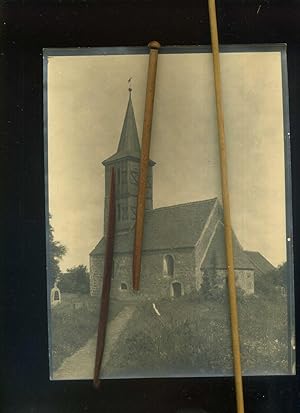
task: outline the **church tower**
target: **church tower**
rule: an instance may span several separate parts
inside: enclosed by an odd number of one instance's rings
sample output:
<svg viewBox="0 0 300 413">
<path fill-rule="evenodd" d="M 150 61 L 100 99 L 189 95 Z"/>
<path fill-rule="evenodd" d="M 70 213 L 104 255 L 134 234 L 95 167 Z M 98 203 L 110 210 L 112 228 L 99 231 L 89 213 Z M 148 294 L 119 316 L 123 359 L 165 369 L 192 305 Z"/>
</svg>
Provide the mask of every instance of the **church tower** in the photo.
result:
<svg viewBox="0 0 300 413">
<path fill-rule="evenodd" d="M 115 167 L 116 185 L 116 232 L 128 232 L 133 228 L 136 217 L 136 209 L 139 175 L 140 153 L 140 146 L 131 96 L 131 88 L 129 88 L 129 99 L 117 150 L 115 154 L 102 162 L 105 167 L 105 190 L 104 223 L 104 234 L 106 234 L 107 221 L 108 215 L 109 191 L 111 168 Z M 152 167 L 156 164 L 150 159 L 149 164 L 147 190 L 145 208 L 147 210 L 153 210 L 153 183 Z"/>
</svg>

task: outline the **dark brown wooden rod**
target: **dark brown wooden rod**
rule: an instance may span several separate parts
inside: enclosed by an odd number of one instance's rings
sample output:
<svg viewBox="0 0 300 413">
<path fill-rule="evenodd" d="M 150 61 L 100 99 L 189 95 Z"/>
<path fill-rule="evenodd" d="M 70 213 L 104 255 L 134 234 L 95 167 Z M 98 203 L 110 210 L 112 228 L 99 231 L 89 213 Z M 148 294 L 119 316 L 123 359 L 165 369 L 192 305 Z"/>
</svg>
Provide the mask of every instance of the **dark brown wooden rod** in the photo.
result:
<svg viewBox="0 0 300 413">
<path fill-rule="evenodd" d="M 104 352 L 106 331 L 109 309 L 109 301 L 111 284 L 111 280 L 113 264 L 114 237 L 115 235 L 115 173 L 114 168 L 111 169 L 110 190 L 109 209 L 108 218 L 108 222 L 106 238 L 106 246 L 103 278 L 101 299 L 100 308 L 100 314 L 99 318 L 97 340 L 93 382 L 95 387 L 98 388 L 100 383 L 100 371 Z"/>
<path fill-rule="evenodd" d="M 227 163 L 225 138 L 224 115 L 222 97 L 221 77 L 218 33 L 215 0 L 208 0 L 212 49 L 216 104 L 219 142 L 220 167 L 221 171 L 222 195 L 224 216 L 225 245 L 228 275 L 228 288 L 230 309 L 231 329 L 235 383 L 236 397 L 237 413 L 244 413 L 244 403 L 242 377 L 240 346 L 238 319 L 238 312 L 236 292 L 234 258 L 232 236 L 232 230 L 230 210 L 230 202 L 228 180 Z"/>
<path fill-rule="evenodd" d="M 149 54 L 148 73 L 146 94 L 145 105 L 144 118 L 141 153 L 139 179 L 136 216 L 134 249 L 133 252 L 133 275 L 133 289 L 138 291 L 140 284 L 141 261 L 142 253 L 142 247 L 144 224 L 145 201 L 147 182 L 147 175 L 148 171 L 151 134 L 153 111 L 155 91 L 156 75 L 157 68 L 158 52 L 160 45 L 157 41 L 153 41 L 148 44 L 150 50 Z"/>
</svg>

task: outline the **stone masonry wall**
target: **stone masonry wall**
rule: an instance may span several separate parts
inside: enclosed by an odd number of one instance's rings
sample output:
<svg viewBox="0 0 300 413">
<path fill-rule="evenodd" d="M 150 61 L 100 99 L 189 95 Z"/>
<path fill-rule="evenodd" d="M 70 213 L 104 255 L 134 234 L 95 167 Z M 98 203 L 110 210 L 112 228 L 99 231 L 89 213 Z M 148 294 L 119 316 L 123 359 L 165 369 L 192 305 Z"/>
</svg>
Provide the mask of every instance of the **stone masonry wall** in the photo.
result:
<svg viewBox="0 0 300 413">
<path fill-rule="evenodd" d="M 188 294 L 195 288 L 194 263 L 194 256 L 192 248 L 185 250 L 170 250 L 163 252 L 144 253 L 142 259 L 142 264 L 140 292 L 136 293 L 132 291 L 132 255 L 116 255 L 114 258 L 114 268 L 111 289 L 111 297 L 124 300 L 132 300 L 140 297 L 144 299 L 154 300 L 158 298 L 167 298 L 172 296 L 172 283 L 181 283 L 182 294 Z M 103 267 L 103 256 L 92 256 L 90 260 L 90 289 L 91 295 L 99 295 L 101 292 Z M 164 255 L 171 255 L 174 260 L 174 275 L 167 275 L 164 270 Z"/>
<path fill-rule="evenodd" d="M 254 286 L 255 280 L 254 271 L 252 270 L 238 270 L 236 275 L 236 282 L 238 287 L 239 287 L 248 295 L 254 294 L 255 290 L 255 284 Z"/>
<path fill-rule="evenodd" d="M 102 256 L 90 256 L 90 295 L 92 296 L 96 296 L 100 295 L 101 291 L 102 283 L 102 276 L 104 261 L 104 257 Z"/>
<path fill-rule="evenodd" d="M 254 294 L 254 271 L 252 270 L 235 270 L 236 282 L 236 286 L 242 290 L 245 294 L 249 295 Z M 227 271 L 226 269 L 217 269 L 214 275 L 211 275 L 216 277 L 215 282 L 216 280 L 216 286 L 221 289 L 225 287 L 225 283 L 228 276 Z"/>
</svg>

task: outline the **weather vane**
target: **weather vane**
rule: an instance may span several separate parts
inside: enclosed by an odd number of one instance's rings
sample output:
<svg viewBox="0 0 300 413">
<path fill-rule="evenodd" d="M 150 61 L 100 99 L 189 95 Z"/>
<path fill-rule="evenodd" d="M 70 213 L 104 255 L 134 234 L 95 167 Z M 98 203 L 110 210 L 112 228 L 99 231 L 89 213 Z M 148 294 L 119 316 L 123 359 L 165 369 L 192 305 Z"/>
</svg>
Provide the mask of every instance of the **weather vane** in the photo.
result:
<svg viewBox="0 0 300 413">
<path fill-rule="evenodd" d="M 132 91 L 132 78 L 131 76 L 128 80 L 128 89 L 131 94 Z"/>
</svg>

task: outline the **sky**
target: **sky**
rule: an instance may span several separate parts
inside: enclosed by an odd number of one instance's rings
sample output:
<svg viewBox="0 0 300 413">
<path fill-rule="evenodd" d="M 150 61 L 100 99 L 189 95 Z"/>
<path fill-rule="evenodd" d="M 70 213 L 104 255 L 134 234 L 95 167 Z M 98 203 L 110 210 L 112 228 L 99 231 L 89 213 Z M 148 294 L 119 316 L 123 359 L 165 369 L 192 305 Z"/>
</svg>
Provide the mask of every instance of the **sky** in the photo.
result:
<svg viewBox="0 0 300 413">
<path fill-rule="evenodd" d="M 141 140 L 148 59 L 147 55 L 94 55 L 90 56 L 52 56 L 48 58 L 48 160 L 49 206 L 55 238 L 67 247 L 67 253 L 61 264 L 62 271 L 79 264 L 89 265 L 89 254 L 103 236 L 104 182 L 104 168 L 102 161 L 116 152 L 128 101 L 128 79 L 132 77 L 132 98 L 139 136 Z M 232 224 L 243 249 L 259 251 L 275 265 L 285 262 L 286 256 L 284 150 L 281 61 L 280 52 L 237 52 L 221 54 L 221 66 Z M 150 157 L 155 161 L 153 185 L 154 208 L 221 196 L 218 142 L 212 62 L 210 53 L 192 54 L 163 54 L 159 55 Z"/>
</svg>

